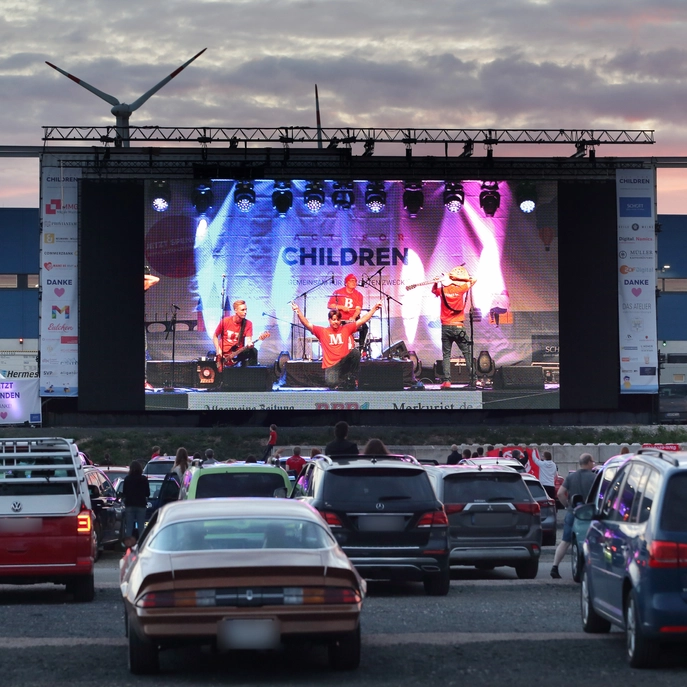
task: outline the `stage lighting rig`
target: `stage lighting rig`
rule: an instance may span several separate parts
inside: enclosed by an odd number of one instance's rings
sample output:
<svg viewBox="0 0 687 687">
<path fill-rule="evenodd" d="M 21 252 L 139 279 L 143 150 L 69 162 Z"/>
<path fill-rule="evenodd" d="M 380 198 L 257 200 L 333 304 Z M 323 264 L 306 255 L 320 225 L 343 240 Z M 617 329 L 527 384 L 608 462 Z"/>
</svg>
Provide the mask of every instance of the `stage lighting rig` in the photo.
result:
<svg viewBox="0 0 687 687">
<path fill-rule="evenodd" d="M 411 218 L 416 218 L 421 210 L 423 209 L 424 201 L 424 195 L 422 191 L 422 182 L 405 182 L 405 190 L 403 194 L 403 204 L 408 213 Z"/>
<path fill-rule="evenodd" d="M 276 210 L 280 217 L 284 217 L 291 208 L 293 203 L 293 194 L 291 190 L 291 185 L 289 181 L 276 181 L 274 187 L 272 198 L 273 207 Z"/>
<path fill-rule="evenodd" d="M 152 204 L 153 209 L 158 212 L 164 212 L 168 210 L 170 203 L 169 181 L 165 180 L 153 180 L 151 183 L 153 199 Z"/>
<path fill-rule="evenodd" d="M 448 211 L 452 213 L 459 213 L 464 204 L 465 192 L 462 183 L 447 181 L 445 184 L 445 188 L 443 196 L 444 204 Z"/>
<path fill-rule="evenodd" d="M 500 194 L 497 181 L 484 181 L 481 186 L 480 199 L 480 205 L 486 216 L 493 217 L 500 206 Z"/>
<path fill-rule="evenodd" d="M 341 210 L 347 210 L 352 208 L 355 203 L 355 195 L 353 182 L 334 182 L 333 184 L 332 201 L 335 208 Z"/>
<path fill-rule="evenodd" d="M 323 206 L 325 201 L 325 195 L 322 183 L 318 181 L 310 181 L 306 183 L 306 188 L 304 194 L 304 203 L 312 214 L 317 214 Z"/>
<path fill-rule="evenodd" d="M 208 183 L 200 183 L 194 191 L 192 197 L 193 204 L 199 214 L 204 216 L 213 207 L 214 197 L 211 187 Z"/>
<path fill-rule="evenodd" d="M 386 204 L 386 193 L 383 182 L 376 181 L 374 182 L 369 182 L 366 189 L 365 199 L 365 203 L 367 207 L 371 212 L 376 214 L 381 212 L 384 208 Z"/>
<path fill-rule="evenodd" d="M 252 181 L 237 181 L 236 188 L 234 194 L 234 201 L 239 210 L 244 213 L 248 213 L 254 206 L 256 201 L 256 197 Z"/>
<path fill-rule="evenodd" d="M 535 210 L 538 199 L 538 195 L 536 186 L 533 182 L 527 181 L 519 183 L 516 188 L 515 195 L 516 201 L 521 211 L 526 214 L 530 214 Z"/>
</svg>

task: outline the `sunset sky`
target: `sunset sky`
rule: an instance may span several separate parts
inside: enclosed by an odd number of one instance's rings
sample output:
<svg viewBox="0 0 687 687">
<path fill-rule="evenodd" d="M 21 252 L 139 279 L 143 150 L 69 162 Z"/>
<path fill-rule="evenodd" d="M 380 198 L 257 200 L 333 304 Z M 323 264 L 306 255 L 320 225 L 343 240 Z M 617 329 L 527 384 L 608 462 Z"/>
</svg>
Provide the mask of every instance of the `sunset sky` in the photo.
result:
<svg viewBox="0 0 687 687">
<path fill-rule="evenodd" d="M 596 156 L 643 157 L 687 156 L 687 47 L 687 1 L 678 0 L 493 0 L 484 3 L 459 0 L 171 0 L 69 0 L 0 0 L 0 146 L 42 145 L 42 126 L 113 124 L 109 105 L 45 65 L 47 60 L 124 102 L 131 102 L 203 48 L 208 51 L 134 113 L 131 124 L 171 126 L 315 126 L 314 85 L 318 84 L 324 126 L 462 128 L 653 129 L 657 143 L 652 146 L 600 146 Z M 38 207 L 38 161 L 0 158 L 0 207 Z M 687 215 L 687 170 L 658 170 L 658 213 Z M 568 157 L 575 151 L 564 146 L 539 146 L 530 154 Z M 495 155 L 517 153 L 496 148 Z"/>
</svg>

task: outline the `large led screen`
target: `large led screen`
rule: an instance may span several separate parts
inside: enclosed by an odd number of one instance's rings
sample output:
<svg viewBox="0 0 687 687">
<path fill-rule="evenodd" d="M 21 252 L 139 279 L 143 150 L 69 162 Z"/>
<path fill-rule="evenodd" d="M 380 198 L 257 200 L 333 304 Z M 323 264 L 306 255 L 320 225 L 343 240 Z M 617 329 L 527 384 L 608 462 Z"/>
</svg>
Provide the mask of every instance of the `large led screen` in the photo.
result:
<svg viewBox="0 0 687 687">
<path fill-rule="evenodd" d="M 445 181 L 326 182 L 254 180 L 147 180 L 145 190 L 145 308 L 146 408 L 233 409 L 410 409 L 559 408 L 558 182 L 554 181 Z M 360 366 L 334 386 L 322 368 L 324 330 L 332 303 L 343 309 L 357 300 L 363 320 L 373 310 L 362 347 L 359 329 L 350 345 L 360 348 Z M 249 332 L 257 354 L 242 364 L 228 358 L 216 359 L 217 343 L 226 333 L 223 322 L 240 322 L 233 311 L 235 302 L 244 300 L 247 312 L 243 335 Z M 446 339 L 448 316 L 459 331 L 450 348 L 450 374 L 444 374 L 442 336 Z M 442 293 L 459 283 L 469 287 L 461 300 L 448 302 Z M 294 303 L 315 332 L 305 329 L 293 307 Z M 473 375 L 468 374 L 465 351 L 473 357 Z M 357 294 L 345 290 L 353 275 Z"/>
</svg>

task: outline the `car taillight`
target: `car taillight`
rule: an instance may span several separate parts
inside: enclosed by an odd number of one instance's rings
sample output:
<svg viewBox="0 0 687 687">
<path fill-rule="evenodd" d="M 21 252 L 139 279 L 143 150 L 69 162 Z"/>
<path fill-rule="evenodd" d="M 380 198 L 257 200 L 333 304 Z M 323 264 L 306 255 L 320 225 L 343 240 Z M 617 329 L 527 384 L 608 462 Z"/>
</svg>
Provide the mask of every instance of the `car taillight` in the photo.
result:
<svg viewBox="0 0 687 687">
<path fill-rule="evenodd" d="M 460 512 L 464 510 L 467 504 L 445 504 L 444 507 L 446 514 L 449 515 Z"/>
<path fill-rule="evenodd" d="M 654 541 L 649 544 L 649 559 L 648 566 L 652 568 L 674 568 L 682 566 L 687 567 L 687 544 L 674 542 L 658 541 Z"/>
<path fill-rule="evenodd" d="M 77 533 L 83 533 L 87 534 L 91 533 L 92 529 L 92 521 L 91 512 L 87 510 L 82 510 L 77 516 Z"/>
<path fill-rule="evenodd" d="M 422 515 L 417 524 L 416 527 L 447 526 L 448 522 L 447 516 L 445 510 L 439 510 L 428 512 Z"/>
<path fill-rule="evenodd" d="M 550 498 L 546 502 L 549 507 L 555 508 L 556 504 L 555 500 Z"/>
<path fill-rule="evenodd" d="M 324 519 L 330 527 L 342 527 L 342 523 L 338 515 L 332 512 L 326 511 L 320 511 L 320 514 Z"/>
<path fill-rule="evenodd" d="M 539 504 L 536 502 L 529 503 L 525 502 L 526 503 L 518 503 L 514 504 L 515 509 L 518 511 L 534 515 L 540 514 L 541 510 Z"/>
<path fill-rule="evenodd" d="M 318 588 L 316 587 L 305 587 L 301 588 L 284 588 L 284 605 L 319 604 L 353 604 L 360 603 L 361 597 L 359 591 L 351 588 L 327 587 Z"/>
<path fill-rule="evenodd" d="M 215 590 L 200 590 L 196 591 L 190 590 L 188 591 L 173 591 L 153 592 L 147 593 L 135 604 L 142 608 L 168 608 L 185 607 L 216 606 L 216 597 Z"/>
</svg>

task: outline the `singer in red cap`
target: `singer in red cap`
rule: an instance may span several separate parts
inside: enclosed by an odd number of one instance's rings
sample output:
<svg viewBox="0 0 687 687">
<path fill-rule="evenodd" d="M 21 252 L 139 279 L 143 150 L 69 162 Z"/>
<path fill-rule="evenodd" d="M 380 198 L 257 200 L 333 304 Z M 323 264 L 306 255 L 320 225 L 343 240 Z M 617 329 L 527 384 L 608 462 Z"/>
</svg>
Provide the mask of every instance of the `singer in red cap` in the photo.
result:
<svg viewBox="0 0 687 687">
<path fill-rule="evenodd" d="M 356 289 L 358 281 L 355 275 L 350 272 L 345 278 L 343 287 L 334 291 L 327 305 L 329 310 L 338 310 L 342 317 L 343 323 L 349 322 L 354 322 L 360 318 L 363 302 L 363 294 Z M 368 331 L 368 325 L 365 323 L 358 328 L 359 336 L 358 340 L 359 350 L 363 350 Z"/>
</svg>

